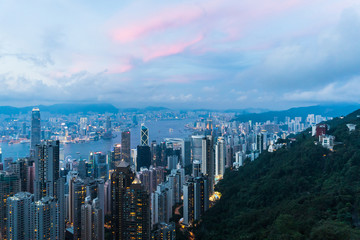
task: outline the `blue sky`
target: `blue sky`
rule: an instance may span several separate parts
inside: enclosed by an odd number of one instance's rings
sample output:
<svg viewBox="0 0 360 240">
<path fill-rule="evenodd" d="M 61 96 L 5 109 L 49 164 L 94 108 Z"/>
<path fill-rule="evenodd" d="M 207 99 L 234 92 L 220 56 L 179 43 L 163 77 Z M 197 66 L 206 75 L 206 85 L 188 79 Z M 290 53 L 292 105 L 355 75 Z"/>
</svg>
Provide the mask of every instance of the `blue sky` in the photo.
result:
<svg viewBox="0 0 360 240">
<path fill-rule="evenodd" d="M 141 1 L 14 1 L 0 1 L 0 104 L 17 106 L 71 102 L 108 102 L 120 107 L 166 106 L 176 108 L 255 108 L 283 109 L 289 107 L 338 102 L 360 102 L 360 2 L 353 0 L 315 0 L 311 1 L 297 0 L 213 0 L 201 1 L 193 0 Z"/>
</svg>

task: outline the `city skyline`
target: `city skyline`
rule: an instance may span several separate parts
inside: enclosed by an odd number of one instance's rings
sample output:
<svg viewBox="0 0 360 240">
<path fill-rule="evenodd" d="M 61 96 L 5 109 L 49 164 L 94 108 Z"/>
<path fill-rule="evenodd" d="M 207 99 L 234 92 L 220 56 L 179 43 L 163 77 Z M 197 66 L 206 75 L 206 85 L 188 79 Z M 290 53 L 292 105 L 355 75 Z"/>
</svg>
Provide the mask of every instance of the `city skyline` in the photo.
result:
<svg viewBox="0 0 360 240">
<path fill-rule="evenodd" d="M 264 1 L 259 4 L 252 1 L 168 1 L 164 4 L 147 1 L 125 2 L 112 1 L 105 4 L 81 1 L 76 3 L 61 1 L 46 3 L 39 1 L 30 3 L 5 1 L 1 5 L 0 14 L 5 20 L 0 25 L 2 32 L 0 39 L 0 81 L 3 87 L 0 93 L 0 99 L 4 105 L 14 105 L 18 106 L 70 102 L 110 102 L 118 106 L 134 107 L 157 106 L 175 107 L 236 108 L 260 107 L 271 109 L 283 109 L 295 106 L 306 106 L 325 103 L 359 102 L 359 69 L 357 65 L 359 48 L 354 40 L 358 38 L 359 14 L 360 7 L 357 1 L 329 1 L 319 0 L 310 2 L 298 1 Z"/>
</svg>

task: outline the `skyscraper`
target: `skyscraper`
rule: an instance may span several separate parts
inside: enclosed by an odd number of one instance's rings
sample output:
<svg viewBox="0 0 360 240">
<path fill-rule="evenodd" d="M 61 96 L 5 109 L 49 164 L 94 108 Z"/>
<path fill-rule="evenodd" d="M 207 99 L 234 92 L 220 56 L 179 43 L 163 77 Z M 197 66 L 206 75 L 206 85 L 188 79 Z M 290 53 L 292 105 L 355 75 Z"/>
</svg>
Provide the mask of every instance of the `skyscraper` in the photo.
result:
<svg viewBox="0 0 360 240">
<path fill-rule="evenodd" d="M 40 144 L 41 140 L 40 136 L 41 132 L 40 117 L 40 112 L 39 108 L 36 108 L 36 107 L 32 109 L 31 126 L 31 137 L 30 150 L 33 154 L 36 148 L 36 145 Z M 31 155 L 33 155 L 32 153 Z"/>
<path fill-rule="evenodd" d="M 223 137 L 219 137 L 217 142 L 215 146 L 215 176 L 219 176 L 221 177 L 223 176 L 225 171 L 226 153 L 226 148 L 225 141 Z"/>
<path fill-rule="evenodd" d="M 140 145 L 143 146 L 148 146 L 149 144 L 149 131 L 148 129 L 144 124 L 143 122 L 141 125 L 140 137 L 141 141 Z"/>
<path fill-rule="evenodd" d="M 112 201 L 111 205 L 112 209 L 112 232 L 115 240 L 120 240 L 124 239 L 124 233 L 126 229 L 125 227 L 124 220 L 125 216 L 124 215 L 124 207 L 125 197 L 124 197 L 126 190 L 132 182 L 134 178 L 134 173 L 130 170 L 130 165 L 126 162 L 122 160 L 115 170 L 111 175 L 111 193 Z"/>
<path fill-rule="evenodd" d="M 104 220 L 103 209 L 101 209 L 100 205 L 99 200 L 98 198 L 92 199 L 89 195 L 85 200 L 85 204 L 82 205 L 81 210 L 81 218 L 82 216 L 81 225 L 82 223 L 81 232 L 82 230 L 81 237 L 82 239 L 103 240 L 104 238 Z"/>
<path fill-rule="evenodd" d="M 72 206 L 73 224 L 73 228 L 74 232 L 73 239 L 76 240 L 81 240 L 82 238 L 81 233 L 81 219 L 82 221 L 81 214 L 81 206 L 85 203 L 86 193 L 86 187 L 83 180 L 79 179 L 76 179 L 73 184 L 73 189 L 72 196 L 73 194 L 72 201 Z"/>
<path fill-rule="evenodd" d="M 127 131 L 123 131 L 121 134 L 121 159 L 122 159 L 127 162 L 130 163 L 131 149 L 130 136 L 130 132 L 128 129 Z"/>
<path fill-rule="evenodd" d="M 57 192 L 58 188 L 58 181 L 60 177 L 59 170 L 59 146 L 60 144 L 58 140 L 55 141 L 49 140 L 40 144 L 36 147 L 35 156 L 35 179 L 34 188 L 35 202 L 46 196 L 55 197 L 57 200 L 58 194 Z"/>
<path fill-rule="evenodd" d="M 214 158 L 213 143 L 213 139 L 211 135 L 207 135 L 202 141 L 202 173 L 207 177 L 208 181 L 208 187 L 209 195 L 210 197 L 213 193 L 214 187 L 214 174 L 215 172 L 214 167 L 215 163 Z"/>
<path fill-rule="evenodd" d="M 46 196 L 40 200 L 33 203 L 32 206 L 32 210 L 34 213 L 34 240 L 51 239 L 59 239 L 59 235 L 58 228 L 59 220 L 58 218 L 59 214 L 59 210 L 58 205 L 56 199 L 52 197 Z"/>
<path fill-rule="evenodd" d="M 136 168 L 138 172 L 142 166 L 143 167 L 149 168 L 151 164 L 151 154 L 150 147 L 146 145 L 141 145 L 143 146 L 137 146 L 137 153 Z"/>
<path fill-rule="evenodd" d="M 34 229 L 33 212 L 31 208 L 33 203 L 33 195 L 27 192 L 20 192 L 7 199 L 7 239 L 28 240 L 32 240 L 34 236 L 33 237 Z"/>
<path fill-rule="evenodd" d="M 2 171 L 0 171 L 0 239 L 6 239 L 6 234 L 7 230 L 6 226 L 7 212 L 7 199 L 12 196 L 19 192 L 20 188 L 19 180 L 16 174 Z"/>
<path fill-rule="evenodd" d="M 124 233 L 124 239 L 133 239 L 146 240 L 150 239 L 150 204 L 149 195 L 139 180 L 136 177 L 130 186 L 130 187 L 126 189 L 124 199 L 125 198 L 123 212 L 124 210 L 124 225 L 125 229 Z"/>
</svg>

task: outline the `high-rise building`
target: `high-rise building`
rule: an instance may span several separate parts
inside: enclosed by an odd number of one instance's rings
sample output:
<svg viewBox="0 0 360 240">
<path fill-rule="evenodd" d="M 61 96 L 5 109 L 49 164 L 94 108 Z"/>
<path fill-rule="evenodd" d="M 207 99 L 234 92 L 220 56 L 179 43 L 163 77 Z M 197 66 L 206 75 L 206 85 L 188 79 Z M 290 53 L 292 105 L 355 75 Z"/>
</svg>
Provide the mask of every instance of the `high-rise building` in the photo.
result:
<svg viewBox="0 0 360 240">
<path fill-rule="evenodd" d="M 19 180 L 16 174 L 2 171 L 0 171 L 0 239 L 2 239 L 6 240 L 6 234 L 7 230 L 6 226 L 7 226 L 6 222 L 7 218 L 7 199 L 15 194 L 20 191 L 20 185 Z"/>
<path fill-rule="evenodd" d="M 202 142 L 205 137 L 206 136 L 200 135 L 195 135 L 191 136 L 192 141 L 191 142 L 192 146 L 191 147 L 192 157 L 192 161 L 197 160 L 202 160 Z"/>
<path fill-rule="evenodd" d="M 130 131 L 128 130 L 121 132 L 121 159 L 122 159 L 127 162 L 130 163 L 131 152 Z"/>
<path fill-rule="evenodd" d="M 79 179 L 76 179 L 73 183 L 73 190 L 71 194 L 73 195 L 72 200 L 72 208 L 73 224 L 73 228 L 74 232 L 73 237 L 74 240 L 80 240 L 82 239 L 81 232 L 81 206 L 85 203 L 86 193 L 86 186 L 83 180 Z"/>
<path fill-rule="evenodd" d="M 32 207 L 33 201 L 33 195 L 27 192 L 20 192 L 7 199 L 7 238 L 17 240 L 31 240 L 35 237 L 33 235 L 34 233 L 34 227 Z"/>
<path fill-rule="evenodd" d="M 144 187 L 131 170 L 129 164 L 122 160 L 115 170 L 112 174 L 111 179 L 112 187 L 111 185 L 112 193 L 112 225 L 113 239 L 150 239 L 150 206 L 149 195 Z"/>
<path fill-rule="evenodd" d="M 214 167 L 215 163 L 214 158 L 213 144 L 213 140 L 211 135 L 207 135 L 202 141 L 202 173 L 207 177 L 208 181 L 208 186 L 209 195 L 210 197 L 213 193 L 214 187 L 214 175 L 215 171 Z"/>
<path fill-rule="evenodd" d="M 34 189 L 35 201 L 39 200 L 46 196 L 55 197 L 57 200 L 59 192 L 57 193 L 60 175 L 59 170 L 59 146 L 60 144 L 58 140 L 56 141 L 49 140 L 37 145 L 35 153 L 35 176 Z"/>
<path fill-rule="evenodd" d="M 53 239 L 59 239 L 59 226 L 58 228 L 59 220 L 58 218 L 59 214 L 59 210 L 58 205 L 56 199 L 52 197 L 46 196 L 40 200 L 33 203 L 32 206 L 32 210 L 34 214 L 34 240 Z"/>
<path fill-rule="evenodd" d="M 193 162 L 193 171 L 192 176 L 195 177 L 199 177 L 201 174 L 201 161 L 197 160 L 196 160 L 194 161 Z"/>
<path fill-rule="evenodd" d="M 112 233 L 114 237 L 113 240 L 120 240 L 124 239 L 124 233 L 126 230 L 124 222 L 124 217 L 125 219 L 124 213 L 125 195 L 126 189 L 130 187 L 131 184 L 134 179 L 134 173 L 131 171 L 129 163 L 122 160 L 115 170 L 111 175 L 111 194 L 112 200 L 111 205 L 112 209 L 111 214 L 112 212 Z"/>
<path fill-rule="evenodd" d="M 222 177 L 223 176 L 225 171 L 226 155 L 226 148 L 225 141 L 223 137 L 219 137 L 217 142 L 215 146 L 215 176 L 220 177 Z"/>
<path fill-rule="evenodd" d="M 194 220 L 195 214 L 194 205 L 195 207 L 195 196 L 194 185 L 194 181 L 190 180 L 183 185 L 183 215 L 184 221 L 182 222 L 186 225 L 190 225 Z"/>
<path fill-rule="evenodd" d="M 152 234 L 152 238 L 150 239 L 157 240 L 175 240 L 176 238 L 176 236 L 175 223 L 165 224 L 167 223 L 159 223 L 161 224 L 157 224 Z"/>
<path fill-rule="evenodd" d="M 151 164 L 151 156 L 150 147 L 146 145 L 141 145 L 143 146 L 137 146 L 137 153 L 136 168 L 138 172 L 142 166 L 143 167 L 149 168 Z"/>
<path fill-rule="evenodd" d="M 81 225 L 82 223 L 81 231 L 82 231 L 81 235 L 82 239 L 103 240 L 104 238 L 104 218 L 103 209 L 101 209 L 99 200 L 98 198 L 92 199 L 89 195 L 85 200 L 85 204 L 82 205 L 81 210 L 81 218 L 82 216 Z"/>
<path fill-rule="evenodd" d="M 116 144 L 114 145 L 113 156 L 112 161 L 113 161 L 115 165 L 116 163 L 117 162 L 121 161 L 121 151 L 122 145 L 120 144 Z"/>
<path fill-rule="evenodd" d="M 152 203 L 151 214 L 152 225 L 155 225 L 159 223 L 169 223 L 169 221 L 172 216 L 172 199 L 173 195 L 172 192 L 165 183 L 161 183 L 157 188 L 155 192 L 151 194 L 151 199 Z"/>
<path fill-rule="evenodd" d="M 150 204 L 149 195 L 139 180 L 136 177 L 130 186 L 130 187 L 126 189 L 124 199 L 124 207 L 123 209 L 124 213 L 123 217 L 125 230 L 123 234 L 124 234 L 124 239 L 137 239 L 146 240 L 150 239 Z"/>
<path fill-rule="evenodd" d="M 199 220 L 200 218 L 209 207 L 209 202 L 208 187 L 207 178 L 205 177 L 198 177 L 194 179 L 194 199 L 195 197 L 194 204 L 194 220 Z"/>
<path fill-rule="evenodd" d="M 141 124 L 140 137 L 141 141 L 140 145 L 143 146 L 148 146 L 149 144 L 149 132 L 148 128 L 144 125 L 144 123 Z"/>
<path fill-rule="evenodd" d="M 27 159 L 19 159 L 15 162 L 12 162 L 10 167 L 11 171 L 15 173 L 17 175 L 20 182 L 20 190 L 21 192 L 25 192 L 27 191 L 28 181 L 28 170 L 29 160 Z"/>
<path fill-rule="evenodd" d="M 31 126 L 31 137 L 30 150 L 33 154 L 36 148 L 36 145 L 40 144 L 41 140 L 40 136 L 41 132 L 40 117 L 40 112 L 39 108 L 36 108 L 36 107 L 32 109 Z M 32 153 L 31 155 L 33 155 Z"/>
</svg>

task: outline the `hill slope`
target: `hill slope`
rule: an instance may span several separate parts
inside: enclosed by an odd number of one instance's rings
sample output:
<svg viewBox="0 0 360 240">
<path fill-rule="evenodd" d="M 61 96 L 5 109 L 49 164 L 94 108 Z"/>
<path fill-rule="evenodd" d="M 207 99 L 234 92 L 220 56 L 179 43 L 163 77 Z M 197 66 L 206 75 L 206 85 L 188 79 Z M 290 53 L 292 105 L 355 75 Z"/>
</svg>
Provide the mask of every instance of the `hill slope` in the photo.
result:
<svg viewBox="0 0 360 240">
<path fill-rule="evenodd" d="M 334 153 L 314 143 L 315 138 L 306 132 L 299 135 L 296 142 L 290 147 L 279 150 L 273 153 L 265 153 L 253 162 L 249 162 L 238 171 L 228 171 L 221 182 L 216 187 L 222 193 L 222 197 L 217 204 L 206 212 L 196 230 L 197 239 L 282 239 L 344 239 L 360 239 L 360 219 L 359 215 L 360 201 L 360 122 L 360 110 L 342 119 L 337 118 L 327 123 L 331 126 L 330 134 L 335 135 L 337 142 L 343 142 L 334 147 Z M 358 126 L 355 132 L 349 133 L 345 123 L 354 123 Z"/>
<path fill-rule="evenodd" d="M 327 117 L 337 117 L 342 115 L 346 115 L 354 111 L 360 107 L 359 105 L 334 105 L 322 106 L 320 105 L 318 106 L 303 107 L 293 108 L 282 111 L 271 111 L 260 113 L 245 114 L 237 116 L 234 120 L 244 122 L 251 120 L 254 122 L 264 122 L 268 120 L 273 120 L 277 116 L 278 120 L 284 122 L 285 117 L 295 118 L 293 117 L 301 117 L 306 120 L 307 115 L 310 114 L 321 115 Z"/>
</svg>

